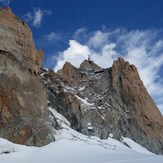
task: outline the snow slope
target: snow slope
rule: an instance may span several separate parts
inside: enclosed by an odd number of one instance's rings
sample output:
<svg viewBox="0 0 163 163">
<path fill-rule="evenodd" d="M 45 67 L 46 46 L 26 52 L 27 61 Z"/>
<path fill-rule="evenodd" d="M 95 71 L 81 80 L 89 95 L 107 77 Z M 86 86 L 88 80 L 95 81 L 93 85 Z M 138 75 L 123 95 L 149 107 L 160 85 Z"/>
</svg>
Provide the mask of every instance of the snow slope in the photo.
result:
<svg viewBox="0 0 163 163">
<path fill-rule="evenodd" d="M 63 130 L 56 131 L 56 141 L 47 145 L 43 147 L 26 147 L 28 146 L 14 144 L 4 139 L 0 138 L 0 163 L 14 163 L 12 162 L 20 163 L 147 163 L 145 162 L 152 163 L 154 162 L 159 163 L 163 163 L 163 156 L 158 156 L 151 153 L 142 147 L 131 140 L 127 138 L 123 138 L 123 143 L 116 140 L 111 138 L 111 137 L 106 140 L 102 140 L 96 137 L 89 137 L 81 134 L 73 130 L 69 126 L 69 122 L 52 108 L 49 108 L 50 112 L 56 117 L 58 122 L 61 126 Z M 127 145 L 123 145 L 127 143 Z"/>
</svg>

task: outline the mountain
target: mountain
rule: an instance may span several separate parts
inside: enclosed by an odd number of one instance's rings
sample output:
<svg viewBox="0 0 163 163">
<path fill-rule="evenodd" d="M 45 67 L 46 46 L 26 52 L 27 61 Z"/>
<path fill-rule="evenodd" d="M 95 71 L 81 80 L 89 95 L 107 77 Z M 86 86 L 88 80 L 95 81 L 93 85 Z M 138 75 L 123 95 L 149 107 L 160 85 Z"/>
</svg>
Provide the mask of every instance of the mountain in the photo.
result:
<svg viewBox="0 0 163 163">
<path fill-rule="evenodd" d="M 65 64 L 62 69 L 55 73 L 52 71 L 42 70 L 42 76 L 48 95 L 49 105 L 65 117 L 70 122 L 73 129 L 86 135 L 91 135 L 100 137 L 102 139 L 107 139 L 111 133 L 115 139 L 120 140 L 124 137 L 130 138 L 144 147 L 153 152 L 159 154 L 163 154 L 163 118 L 156 105 L 148 93 L 141 80 L 135 66 L 131 65 L 122 58 L 118 58 L 109 69 L 103 69 L 97 65 L 92 61 L 84 60 L 79 69 L 67 62 Z"/>
<path fill-rule="evenodd" d="M 44 55 L 42 50 L 37 51 L 34 44 L 31 31 L 26 23 L 13 14 L 10 8 L 0 8 L 0 132 L 0 137 L 7 139 L 15 143 L 34 146 L 42 146 L 59 139 L 57 134 L 65 129 L 69 135 L 73 128 L 81 136 L 73 135 L 70 139 L 77 138 L 78 140 L 89 141 L 81 138 L 82 133 L 90 138 L 93 136 L 99 137 L 96 142 L 104 141 L 104 146 L 110 138 L 118 140 L 120 144 L 126 145 L 126 148 L 130 148 L 130 145 L 124 141 L 124 137 L 129 138 L 151 151 L 157 154 L 163 154 L 163 118 L 157 107 L 145 88 L 134 65 L 131 65 L 122 58 L 117 59 L 110 68 L 103 69 L 91 60 L 84 60 L 81 64 L 79 68 L 74 67 L 71 63 L 66 62 L 62 69 L 56 73 L 50 70 L 41 67 Z M 61 122 L 65 122 L 63 126 Z"/>
<path fill-rule="evenodd" d="M 31 31 L 26 23 L 13 14 L 10 8 L 0 8 L 0 127 L 1 131 L 0 136 L 9 140 L 13 142 L 22 144 L 31 145 L 41 146 L 49 143 L 54 140 L 53 131 L 53 125 L 49 118 L 49 114 L 47 110 L 47 97 L 45 88 L 40 78 L 39 73 L 39 65 L 42 62 L 43 54 L 41 51 L 37 51 L 34 44 Z"/>
</svg>

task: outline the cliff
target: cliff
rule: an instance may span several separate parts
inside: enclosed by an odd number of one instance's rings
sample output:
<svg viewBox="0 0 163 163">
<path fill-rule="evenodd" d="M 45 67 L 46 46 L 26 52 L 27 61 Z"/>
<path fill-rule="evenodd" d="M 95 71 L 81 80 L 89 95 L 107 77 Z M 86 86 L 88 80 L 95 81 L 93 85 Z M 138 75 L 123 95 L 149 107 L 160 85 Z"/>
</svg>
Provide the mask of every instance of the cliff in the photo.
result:
<svg viewBox="0 0 163 163">
<path fill-rule="evenodd" d="M 49 114 L 47 108 L 47 97 L 45 87 L 40 79 L 39 72 L 39 65 L 42 62 L 39 55 L 43 56 L 43 54 L 37 51 L 34 44 L 31 31 L 25 22 L 21 20 L 13 14 L 10 8 L 0 8 L 0 127 L 1 131 L 0 136 L 9 140 L 13 142 L 22 144 L 31 145 L 41 146 L 50 142 L 54 140 L 52 127 L 53 128 L 52 122 L 49 119 Z"/>
</svg>

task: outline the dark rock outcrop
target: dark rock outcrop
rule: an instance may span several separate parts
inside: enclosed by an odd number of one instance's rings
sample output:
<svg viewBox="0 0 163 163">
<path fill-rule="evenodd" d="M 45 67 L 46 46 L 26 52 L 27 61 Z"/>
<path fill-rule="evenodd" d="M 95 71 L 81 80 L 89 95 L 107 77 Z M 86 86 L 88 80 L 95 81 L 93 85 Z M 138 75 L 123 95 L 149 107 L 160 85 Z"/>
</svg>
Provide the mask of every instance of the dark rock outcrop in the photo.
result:
<svg viewBox="0 0 163 163">
<path fill-rule="evenodd" d="M 49 114 L 47 108 L 47 97 L 45 88 L 40 78 L 39 73 L 39 65 L 42 61 L 39 57 L 40 52 L 37 52 L 32 38 L 32 34 L 26 23 L 21 20 L 16 16 L 12 12 L 9 8 L 4 9 L 0 7 L 0 136 L 9 140 L 13 142 L 22 144 L 31 145 L 41 146 L 50 142 L 54 140 L 53 133 L 53 125 L 49 118 Z"/>
<path fill-rule="evenodd" d="M 158 154 L 163 154 L 163 120 L 162 116 L 154 102 L 146 90 L 135 66 L 130 64 L 120 57 L 118 60 L 114 62 L 112 67 L 107 69 L 102 69 L 93 62 L 85 61 L 82 63 L 79 69 L 73 66 L 69 63 L 65 63 L 63 69 L 59 70 L 57 74 L 52 71 L 47 71 L 43 70 L 42 78 L 46 84 L 48 95 L 49 105 L 55 109 L 69 120 L 71 124 L 71 127 L 80 132 L 87 135 L 95 135 L 105 140 L 112 133 L 114 138 L 121 140 L 122 136 L 129 137 L 149 150 Z"/>
</svg>

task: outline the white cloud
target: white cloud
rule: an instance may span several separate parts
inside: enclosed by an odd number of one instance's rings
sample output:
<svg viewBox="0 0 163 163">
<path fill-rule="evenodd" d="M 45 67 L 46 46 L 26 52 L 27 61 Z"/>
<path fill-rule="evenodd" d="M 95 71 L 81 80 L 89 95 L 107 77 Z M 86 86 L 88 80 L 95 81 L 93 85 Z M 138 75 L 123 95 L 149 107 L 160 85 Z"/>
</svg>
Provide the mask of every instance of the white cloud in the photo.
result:
<svg viewBox="0 0 163 163">
<path fill-rule="evenodd" d="M 43 20 L 43 16 L 47 15 L 51 15 L 52 13 L 52 11 L 50 10 L 43 10 L 39 8 L 34 8 L 34 10 L 25 14 L 24 17 L 24 18 L 27 22 L 32 24 L 33 26 L 38 28 L 39 27 L 40 27 Z"/>
<path fill-rule="evenodd" d="M 62 35 L 60 33 L 52 32 L 47 35 L 45 35 L 45 39 L 46 38 L 48 42 L 53 43 L 54 43 L 58 41 L 62 40 Z"/>
<path fill-rule="evenodd" d="M 38 10 L 35 10 L 33 20 L 33 24 L 32 22 L 33 26 L 37 27 L 41 25 L 43 14 L 43 13 L 40 9 L 36 9 Z"/>
<path fill-rule="evenodd" d="M 74 32 L 73 37 L 75 39 L 79 39 L 83 36 L 84 36 L 87 30 L 87 29 L 83 27 L 78 29 Z"/>
<path fill-rule="evenodd" d="M 116 45 L 113 43 L 109 44 L 105 44 L 98 52 L 96 52 L 92 50 L 89 51 L 92 51 L 91 55 L 90 55 L 92 60 L 97 64 L 104 68 L 106 68 L 110 67 L 115 59 L 117 58 L 118 54 L 114 49 Z"/>
<path fill-rule="evenodd" d="M 105 45 L 108 41 L 108 39 L 109 33 L 100 31 L 96 31 L 96 33 L 95 31 L 91 37 L 90 37 L 88 41 L 88 45 L 91 47 L 92 46 L 93 48 L 97 48 L 96 49 L 101 47 Z"/>
<path fill-rule="evenodd" d="M 54 69 L 56 71 L 62 68 L 65 62 L 67 61 L 71 63 L 77 67 L 79 67 L 79 66 L 84 59 L 86 59 L 91 52 L 90 52 L 88 47 L 84 45 L 82 45 L 76 41 L 74 40 L 70 40 L 69 43 L 69 48 L 64 51 L 60 53 L 57 59 L 57 63 Z"/>
<path fill-rule="evenodd" d="M 71 62 L 74 66 L 78 67 L 83 60 L 88 58 L 88 54 L 90 54 L 92 59 L 100 66 L 105 68 L 111 66 L 113 62 L 118 56 L 122 56 L 132 64 L 136 65 L 140 74 L 142 80 L 148 91 L 152 96 L 155 100 L 163 114 L 163 82 L 161 74 L 159 73 L 162 65 L 163 67 L 163 40 L 159 38 L 159 31 L 153 30 L 147 30 L 143 31 L 139 30 L 134 30 L 128 31 L 124 29 L 118 29 L 109 32 L 101 31 L 97 31 L 86 34 L 90 38 L 84 43 L 86 44 L 82 44 L 78 41 L 74 40 L 70 40 L 69 44 L 69 48 L 59 53 L 57 59 L 57 63 L 54 69 L 56 71 L 61 68 L 66 61 Z M 75 34 L 77 39 L 83 32 L 85 35 L 86 30 L 84 29 L 77 30 Z"/>
</svg>

